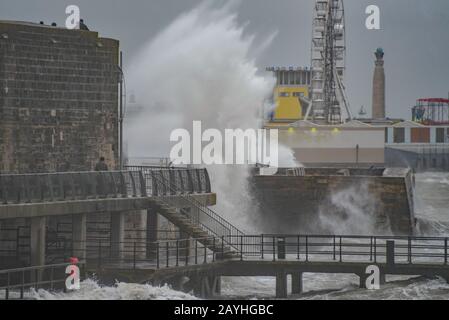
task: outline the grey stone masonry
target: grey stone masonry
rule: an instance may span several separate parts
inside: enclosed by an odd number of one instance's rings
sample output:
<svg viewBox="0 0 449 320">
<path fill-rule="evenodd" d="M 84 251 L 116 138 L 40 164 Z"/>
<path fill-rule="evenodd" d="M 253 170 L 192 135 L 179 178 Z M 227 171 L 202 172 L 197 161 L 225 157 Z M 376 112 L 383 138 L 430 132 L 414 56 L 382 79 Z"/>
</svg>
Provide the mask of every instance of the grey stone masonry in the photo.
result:
<svg viewBox="0 0 449 320">
<path fill-rule="evenodd" d="M 100 38 L 97 32 L 75 30 L 22 22 L 0 21 L 0 172 L 28 173 L 32 172 L 75 171 L 91 170 L 100 156 L 104 156 L 110 168 L 116 168 L 118 161 L 118 87 L 120 74 L 118 66 L 119 42 L 112 39 Z"/>
</svg>

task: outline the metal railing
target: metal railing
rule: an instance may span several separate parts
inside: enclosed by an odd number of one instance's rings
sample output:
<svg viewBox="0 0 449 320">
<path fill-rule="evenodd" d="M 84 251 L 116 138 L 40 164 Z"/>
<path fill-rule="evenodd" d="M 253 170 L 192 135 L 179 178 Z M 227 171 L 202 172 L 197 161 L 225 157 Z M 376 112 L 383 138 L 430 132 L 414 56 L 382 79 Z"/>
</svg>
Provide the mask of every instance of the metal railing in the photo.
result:
<svg viewBox="0 0 449 320">
<path fill-rule="evenodd" d="M 137 164 L 144 165 L 149 167 L 162 168 L 167 168 L 171 167 L 172 163 L 173 162 L 169 159 L 171 158 L 163 157 L 131 157 L 133 158 L 128 158 L 127 161 L 129 165 L 133 165 Z"/>
<path fill-rule="evenodd" d="M 180 193 L 185 194 L 189 193 L 193 194 L 206 193 L 211 193 L 211 187 L 208 173 L 206 169 L 170 168 L 157 168 L 149 166 L 124 166 L 127 170 L 144 172 L 147 191 L 148 195 L 157 196 L 175 195 Z M 167 188 L 165 180 L 173 187 L 171 188 Z M 164 178 L 164 180 L 158 179 L 160 176 Z"/>
<path fill-rule="evenodd" d="M 319 263 L 386 263 L 414 265 L 425 265 L 440 266 L 447 270 L 449 266 L 449 238 L 435 237 L 356 236 L 298 235 L 265 235 L 249 235 L 167 240 L 153 242 L 137 241 L 114 242 L 101 240 L 95 241 L 75 242 L 60 247 L 71 248 L 76 244 L 78 249 L 60 253 L 61 260 L 66 262 L 69 257 L 82 255 L 86 257 L 87 265 L 101 268 L 105 266 L 130 269 L 148 268 L 155 269 L 210 263 L 218 260 L 229 259 L 245 261 L 258 261 L 262 260 L 273 261 L 283 260 Z M 78 248 L 84 244 L 84 251 Z"/>
<path fill-rule="evenodd" d="M 154 242 L 138 241 L 132 241 L 114 242 L 107 240 L 85 241 L 79 241 L 65 240 L 66 243 L 58 246 L 60 250 L 54 253 L 58 261 L 66 261 L 71 257 L 85 257 L 89 269 L 100 269 L 106 267 L 110 268 L 137 269 L 157 269 L 210 263 L 222 258 L 224 254 L 229 253 L 230 249 L 218 237 L 210 237 L 206 238 L 163 240 Z M 214 246 L 220 249 L 219 253 L 215 252 L 210 248 Z M 211 245 L 204 245 L 208 243 Z"/>
<path fill-rule="evenodd" d="M 223 238 L 226 242 L 230 237 L 243 236 L 244 233 L 207 206 L 203 204 L 194 197 L 184 193 L 182 186 L 174 177 L 182 177 L 182 172 L 195 171 L 197 175 L 204 174 L 204 179 L 198 178 L 198 181 L 204 181 L 206 184 L 206 192 L 210 192 L 210 183 L 208 174 L 206 169 L 182 170 L 184 169 L 164 170 L 154 170 L 141 166 L 136 168 L 142 171 L 146 180 L 152 183 L 154 187 L 153 192 L 159 195 L 161 200 L 167 205 L 171 206 L 171 196 L 176 195 L 177 207 L 179 207 L 179 202 L 183 200 L 183 206 L 190 209 L 180 209 L 181 213 L 190 218 L 195 225 L 198 225 L 212 237 Z M 163 190 L 162 194 L 157 190 Z M 231 245 L 236 249 L 235 245 Z M 187 176 L 191 176 L 189 173 Z"/>
<path fill-rule="evenodd" d="M 4 174 L 0 175 L 0 204 L 15 204 L 39 202 L 47 202 L 71 200 L 83 200 L 99 198 L 142 197 L 147 196 L 145 184 L 142 173 L 134 171 L 109 171 L 105 172 L 75 172 L 55 173 L 33 174 Z"/>
<path fill-rule="evenodd" d="M 449 238 L 439 237 L 417 237 L 395 236 L 342 236 L 310 235 L 258 235 L 254 236 L 246 235 L 238 237 L 231 237 L 228 243 L 240 246 L 239 253 L 242 260 L 254 259 L 289 260 L 298 260 L 308 262 L 349 262 L 372 263 L 386 263 L 390 262 L 408 264 L 417 264 L 448 265 L 449 257 L 448 250 Z"/>
<path fill-rule="evenodd" d="M 30 298 L 25 295 L 26 291 L 32 288 L 36 289 L 42 289 L 53 290 L 57 289 L 61 290 L 65 290 L 65 282 L 68 276 L 65 272 L 69 263 L 57 264 L 20 268 L 14 269 L 0 270 L 0 299 L 23 299 Z M 76 263 L 80 269 L 80 277 L 83 277 L 85 262 Z"/>
<path fill-rule="evenodd" d="M 432 266 L 433 273 L 446 275 L 449 267 L 448 238 L 434 237 L 358 236 L 316 235 L 267 235 L 248 235 L 169 240 L 153 242 L 135 241 L 118 242 L 102 241 L 75 242 L 61 247 L 73 247 L 77 244 L 77 252 L 62 252 L 60 257 L 64 262 L 71 256 L 82 255 L 86 260 L 79 264 L 83 271 L 107 268 L 134 270 L 139 269 L 162 269 L 204 264 L 231 259 L 235 261 L 282 261 L 286 260 L 317 264 L 337 263 L 386 264 L 392 267 L 396 265 L 423 266 Z M 32 288 L 42 288 L 50 290 L 62 290 L 67 277 L 65 270 L 68 263 L 4 270 L 0 270 L 0 299 L 26 299 L 25 290 Z M 214 252 L 210 247 L 221 247 L 220 252 Z M 227 244 L 238 249 L 231 249 Z M 227 256 L 228 253 L 235 253 Z"/>
<path fill-rule="evenodd" d="M 12 260 L 17 264 L 28 262 L 29 258 L 30 250 L 30 243 L 29 226 L 20 226 L 16 227 L 4 227 L 0 228 L 0 266 L 7 266 Z"/>
<path fill-rule="evenodd" d="M 210 193 L 211 189 L 209 177 L 206 169 L 166 168 L 135 166 L 129 166 L 129 171 L 81 172 L 48 173 L 34 174 L 0 174 L 0 205 L 73 200 L 84 200 L 100 198 L 113 198 L 157 196 L 165 196 L 173 194 L 173 189 L 167 188 L 165 183 L 159 179 L 155 179 L 154 175 L 164 177 L 171 185 L 176 186 L 176 193 Z M 142 170 L 149 174 L 143 175 Z"/>
</svg>

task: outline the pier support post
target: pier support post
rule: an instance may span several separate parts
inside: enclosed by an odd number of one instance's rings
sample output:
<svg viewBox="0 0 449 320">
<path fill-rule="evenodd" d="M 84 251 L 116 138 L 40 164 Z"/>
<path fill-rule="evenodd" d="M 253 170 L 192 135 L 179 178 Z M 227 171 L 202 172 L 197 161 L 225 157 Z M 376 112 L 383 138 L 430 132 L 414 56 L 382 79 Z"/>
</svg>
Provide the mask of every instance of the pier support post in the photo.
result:
<svg viewBox="0 0 449 320">
<path fill-rule="evenodd" d="M 362 289 L 367 289 L 366 286 L 366 282 L 368 275 L 363 273 L 358 275 L 359 277 L 359 288 Z"/>
<path fill-rule="evenodd" d="M 287 275 L 283 272 L 279 272 L 276 276 L 276 298 L 280 299 L 284 299 L 287 298 Z"/>
<path fill-rule="evenodd" d="M 30 231 L 30 239 L 31 261 L 31 266 L 38 266 L 45 265 L 45 253 L 46 243 L 45 245 L 46 237 L 46 217 L 35 217 L 31 218 Z"/>
<path fill-rule="evenodd" d="M 297 273 L 293 273 L 292 276 L 292 294 L 302 294 L 303 292 L 303 273 L 301 272 Z"/>
<path fill-rule="evenodd" d="M 214 275 L 210 276 L 204 275 L 206 276 L 198 276 L 191 280 L 195 281 L 193 290 L 195 295 L 204 299 L 211 298 L 221 295 L 221 277 Z"/>
<path fill-rule="evenodd" d="M 221 295 L 221 276 L 215 276 L 214 279 L 214 295 L 219 296 Z"/>
<path fill-rule="evenodd" d="M 380 285 L 385 285 L 386 283 L 386 274 L 382 272 L 382 271 L 381 269 L 380 278 Z"/>
<path fill-rule="evenodd" d="M 158 213 L 153 209 L 148 209 L 147 212 L 146 235 L 146 243 L 147 241 L 146 254 L 147 258 L 150 259 L 155 258 L 156 253 L 156 249 L 153 244 L 158 241 L 158 230 L 159 220 Z"/>
<path fill-rule="evenodd" d="M 86 225 L 87 221 L 87 213 L 72 215 L 72 237 L 73 255 L 81 261 L 85 261 L 86 257 L 86 239 L 87 229 Z"/>
<path fill-rule="evenodd" d="M 30 260 L 31 266 L 40 266 L 45 265 L 46 247 L 46 217 L 35 217 L 30 219 L 30 251 L 31 255 Z M 41 282 L 43 274 L 41 270 L 31 274 L 31 282 Z"/>
<path fill-rule="evenodd" d="M 111 257 L 116 258 L 122 258 L 123 256 L 124 243 L 125 227 L 125 212 L 118 212 L 116 213 L 111 213 L 111 244 L 110 242 Z"/>
</svg>

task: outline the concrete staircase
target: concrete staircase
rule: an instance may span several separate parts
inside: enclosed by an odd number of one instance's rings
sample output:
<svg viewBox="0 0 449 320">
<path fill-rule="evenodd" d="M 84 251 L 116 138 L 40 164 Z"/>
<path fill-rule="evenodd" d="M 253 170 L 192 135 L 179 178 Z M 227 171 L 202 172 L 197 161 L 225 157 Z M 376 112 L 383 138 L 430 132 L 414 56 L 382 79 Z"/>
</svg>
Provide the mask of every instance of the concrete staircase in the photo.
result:
<svg viewBox="0 0 449 320">
<path fill-rule="evenodd" d="M 160 198 L 151 198 L 153 209 L 157 211 L 161 215 L 181 230 L 179 231 L 186 233 L 213 252 L 216 254 L 217 259 L 227 259 L 234 258 L 239 255 L 228 245 L 221 240 L 221 238 L 208 232 L 205 227 L 202 227 L 200 223 L 195 222 L 186 214 L 179 211 Z"/>
</svg>

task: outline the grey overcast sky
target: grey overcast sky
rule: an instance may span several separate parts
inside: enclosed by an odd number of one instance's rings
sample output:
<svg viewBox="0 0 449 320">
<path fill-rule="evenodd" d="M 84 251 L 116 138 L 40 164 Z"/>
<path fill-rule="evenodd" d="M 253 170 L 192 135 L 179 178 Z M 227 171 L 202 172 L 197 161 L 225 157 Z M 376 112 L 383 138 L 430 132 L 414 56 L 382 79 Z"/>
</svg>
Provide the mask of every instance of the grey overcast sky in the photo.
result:
<svg viewBox="0 0 449 320">
<path fill-rule="evenodd" d="M 347 60 L 348 75 L 346 83 L 349 97 L 353 111 L 357 112 L 362 104 L 370 111 L 371 103 L 371 82 L 374 63 L 374 50 L 378 47 L 383 47 L 386 53 L 387 99 L 387 112 L 390 117 L 410 118 L 410 107 L 419 97 L 447 97 L 449 90 L 449 0 L 345 0 L 347 31 Z M 63 25 L 66 17 L 65 7 L 73 3 L 80 7 L 82 16 L 91 30 L 98 31 L 101 36 L 119 39 L 125 56 L 125 66 L 142 45 L 169 24 L 180 14 L 199 4 L 201 0 L 4 0 L 0 0 L 0 20 L 44 21 L 48 23 L 55 22 L 59 25 Z M 259 36 L 255 41 L 262 41 L 264 36 L 278 30 L 278 35 L 257 62 L 261 70 L 268 66 L 310 66 L 310 52 L 312 12 L 314 0 L 242 0 L 238 10 L 239 20 L 243 23 L 249 22 L 247 31 Z M 365 28 L 365 8 L 371 4 L 379 5 L 381 12 L 381 31 L 370 31 Z M 217 0 L 217 5 L 227 0 Z"/>
</svg>

